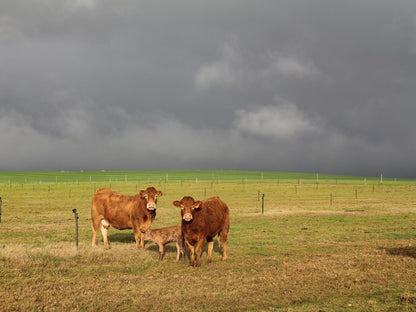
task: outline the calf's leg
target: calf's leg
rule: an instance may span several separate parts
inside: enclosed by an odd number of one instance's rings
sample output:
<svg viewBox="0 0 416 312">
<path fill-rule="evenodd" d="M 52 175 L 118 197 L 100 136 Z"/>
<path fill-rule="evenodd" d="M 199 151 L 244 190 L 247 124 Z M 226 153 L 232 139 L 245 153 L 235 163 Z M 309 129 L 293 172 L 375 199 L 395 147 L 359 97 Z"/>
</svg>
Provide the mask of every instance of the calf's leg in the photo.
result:
<svg viewBox="0 0 416 312">
<path fill-rule="evenodd" d="M 185 261 L 185 244 L 183 240 L 183 239 L 179 242 L 179 246 L 181 250 L 182 260 L 183 261 Z"/>
<path fill-rule="evenodd" d="M 161 243 L 158 244 L 159 248 L 159 261 L 162 261 L 164 256 L 164 245 Z"/>
<path fill-rule="evenodd" d="M 180 241 L 179 239 L 176 244 L 177 244 L 177 250 L 178 254 L 176 262 L 177 261 L 178 261 L 180 257 L 181 254 L 182 258 L 182 261 L 185 261 L 185 248 L 184 241 L 181 237 Z"/>
</svg>

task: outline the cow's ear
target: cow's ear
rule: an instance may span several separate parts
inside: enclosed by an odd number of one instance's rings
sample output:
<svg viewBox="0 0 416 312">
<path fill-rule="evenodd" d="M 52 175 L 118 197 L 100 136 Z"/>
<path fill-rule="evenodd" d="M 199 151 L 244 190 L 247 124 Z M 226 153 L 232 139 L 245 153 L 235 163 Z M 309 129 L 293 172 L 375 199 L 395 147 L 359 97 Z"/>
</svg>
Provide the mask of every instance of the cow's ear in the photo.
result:
<svg viewBox="0 0 416 312">
<path fill-rule="evenodd" d="M 163 192 L 162 191 L 158 191 L 157 194 L 158 196 L 162 196 L 163 194 Z"/>
<path fill-rule="evenodd" d="M 200 205 L 201 205 L 201 201 L 198 201 L 194 203 L 193 207 L 196 209 L 201 208 Z"/>
<path fill-rule="evenodd" d="M 177 207 L 181 207 L 181 203 L 178 201 L 173 201 L 173 205 Z"/>
<path fill-rule="evenodd" d="M 139 194 L 141 198 L 145 198 L 144 197 L 146 193 L 144 190 L 141 190 Z"/>
</svg>

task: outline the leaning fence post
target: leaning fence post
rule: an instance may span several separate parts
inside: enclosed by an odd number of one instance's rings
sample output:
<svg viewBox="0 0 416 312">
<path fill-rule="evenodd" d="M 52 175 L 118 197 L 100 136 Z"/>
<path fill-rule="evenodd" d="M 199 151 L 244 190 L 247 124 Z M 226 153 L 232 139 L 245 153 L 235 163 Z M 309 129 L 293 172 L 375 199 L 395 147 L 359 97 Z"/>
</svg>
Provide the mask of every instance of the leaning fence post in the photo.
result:
<svg viewBox="0 0 416 312">
<path fill-rule="evenodd" d="M 1 221 L 1 212 L 2 200 L 0 196 L 0 198 L 0 223 Z"/>
<path fill-rule="evenodd" d="M 262 214 L 264 214 L 264 198 L 265 194 L 262 194 Z"/>
<path fill-rule="evenodd" d="M 77 211 L 78 210 L 74 209 L 71 211 L 74 213 L 75 221 L 76 237 L 76 246 L 78 249 L 78 221 L 79 217 L 78 216 Z"/>
</svg>

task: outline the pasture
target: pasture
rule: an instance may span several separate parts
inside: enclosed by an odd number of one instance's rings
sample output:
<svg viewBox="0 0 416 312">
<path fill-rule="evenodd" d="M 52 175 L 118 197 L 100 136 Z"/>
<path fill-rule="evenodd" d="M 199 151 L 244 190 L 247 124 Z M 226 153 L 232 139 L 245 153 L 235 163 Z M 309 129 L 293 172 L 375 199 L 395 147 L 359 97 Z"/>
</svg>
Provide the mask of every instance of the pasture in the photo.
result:
<svg viewBox="0 0 416 312">
<path fill-rule="evenodd" d="M 0 195 L 2 199 L 0 231 L 0 311 L 57 311 L 70 310 L 93 311 L 416 311 L 416 180 L 388 179 L 288 173 L 221 171 L 147 172 L 98 172 L 0 173 Z M 198 200 L 217 195 L 230 206 L 230 232 L 228 238 L 228 262 L 222 262 L 217 237 L 215 241 L 212 263 L 206 263 L 206 243 L 200 268 L 189 267 L 187 255 L 185 262 L 175 263 L 176 251 L 174 244 L 167 245 L 164 261 L 158 262 L 158 246 L 148 241 L 144 250 L 136 250 L 132 230 L 119 231 L 111 228 L 108 236 L 112 248 L 105 248 L 99 232 L 97 247 L 91 248 L 90 200 L 94 192 L 102 187 L 110 187 L 119 193 L 133 194 L 151 185 L 165 193 L 158 200 L 157 216 L 151 228 L 180 224 L 180 210 L 171 203 L 187 194 Z M 78 209 L 79 245 L 75 246 L 75 220 L 72 209 Z"/>
</svg>

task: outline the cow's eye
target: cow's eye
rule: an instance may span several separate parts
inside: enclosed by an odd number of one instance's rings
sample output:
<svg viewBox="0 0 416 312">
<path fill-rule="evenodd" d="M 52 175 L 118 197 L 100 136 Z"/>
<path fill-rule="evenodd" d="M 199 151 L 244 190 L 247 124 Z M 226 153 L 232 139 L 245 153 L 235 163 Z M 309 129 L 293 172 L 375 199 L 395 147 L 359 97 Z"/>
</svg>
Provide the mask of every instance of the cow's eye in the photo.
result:
<svg viewBox="0 0 416 312">
<path fill-rule="evenodd" d="M 180 207 L 183 211 L 184 207 L 182 204 Z"/>
</svg>

